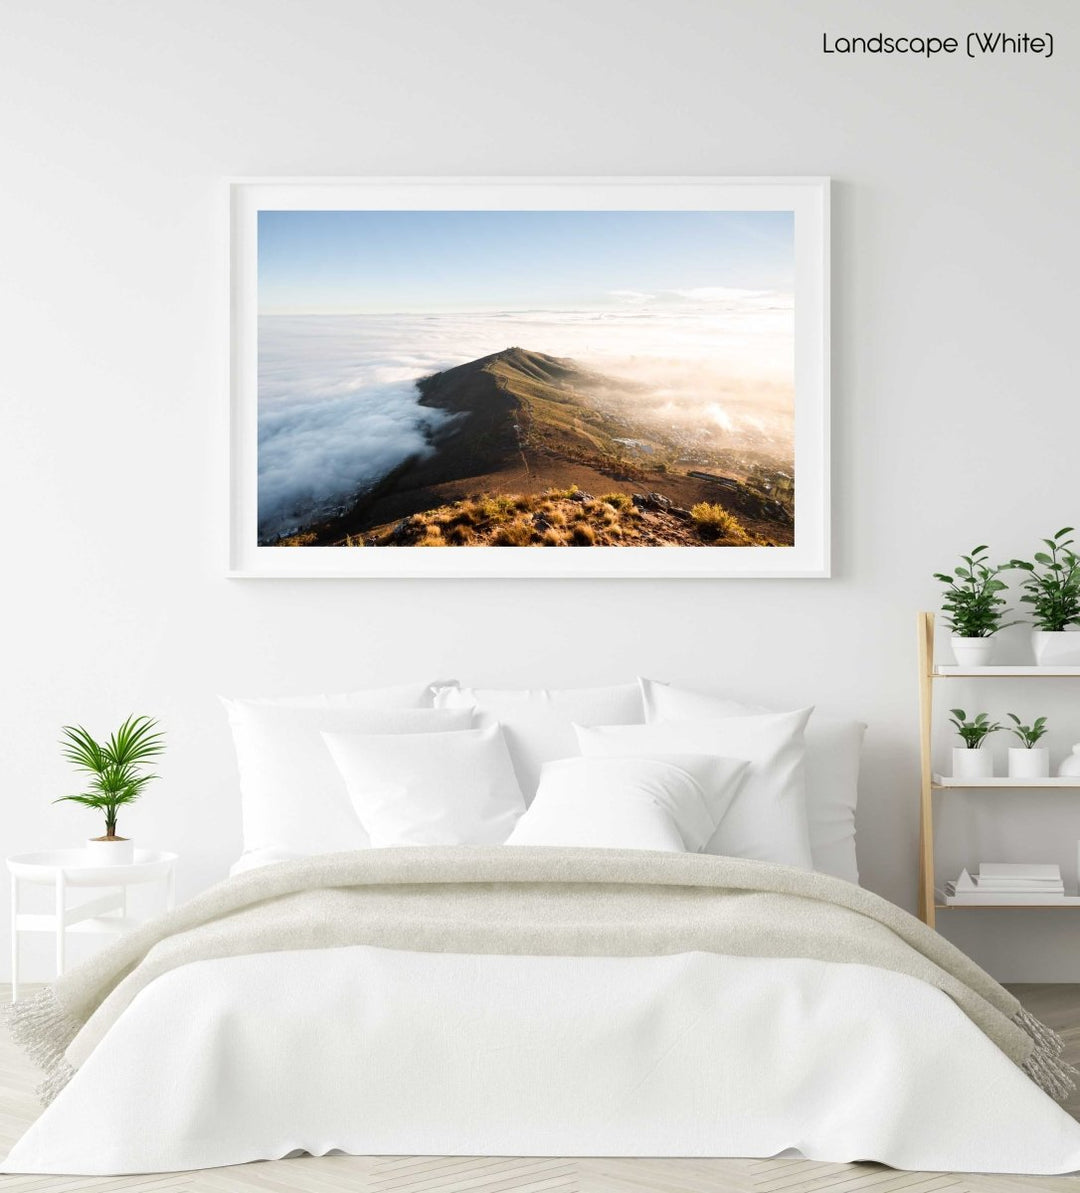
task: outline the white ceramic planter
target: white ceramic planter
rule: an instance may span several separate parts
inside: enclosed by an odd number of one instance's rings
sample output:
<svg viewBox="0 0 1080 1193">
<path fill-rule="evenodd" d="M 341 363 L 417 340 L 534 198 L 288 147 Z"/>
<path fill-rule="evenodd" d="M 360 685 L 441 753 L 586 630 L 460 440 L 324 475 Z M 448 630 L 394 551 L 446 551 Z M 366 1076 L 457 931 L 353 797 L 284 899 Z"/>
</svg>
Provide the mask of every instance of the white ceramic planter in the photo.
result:
<svg viewBox="0 0 1080 1193">
<path fill-rule="evenodd" d="M 1039 747 L 1028 748 L 1021 747 L 1008 749 L 1008 771 L 1009 777 L 1020 779 L 1036 779 L 1048 777 L 1050 772 L 1048 749 Z"/>
<path fill-rule="evenodd" d="M 993 638 L 972 638 L 951 636 L 950 643 L 958 665 L 965 668 L 986 666 L 990 662 L 993 651 Z"/>
<path fill-rule="evenodd" d="M 990 751 L 982 748 L 970 749 L 963 747 L 953 747 L 953 777 L 957 779 L 972 780 L 984 779 L 993 777 L 993 756 Z"/>
<path fill-rule="evenodd" d="M 118 838 L 113 840 L 89 839 L 86 843 L 85 849 L 88 866 L 110 866 L 131 865 L 134 860 L 134 841 L 129 839 Z"/>
<path fill-rule="evenodd" d="M 1072 631 L 1048 631 L 1036 629 L 1031 632 L 1036 663 L 1040 666 L 1080 666 L 1080 632 Z"/>
</svg>

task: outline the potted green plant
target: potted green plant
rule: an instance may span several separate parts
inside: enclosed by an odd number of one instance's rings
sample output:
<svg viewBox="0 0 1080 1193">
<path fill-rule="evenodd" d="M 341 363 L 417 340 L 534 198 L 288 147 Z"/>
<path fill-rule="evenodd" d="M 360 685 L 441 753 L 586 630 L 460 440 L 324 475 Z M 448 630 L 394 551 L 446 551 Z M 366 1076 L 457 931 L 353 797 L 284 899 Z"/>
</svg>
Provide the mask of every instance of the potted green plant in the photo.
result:
<svg viewBox="0 0 1080 1193">
<path fill-rule="evenodd" d="M 1049 750 L 1036 744 L 1047 734 L 1047 718 L 1043 716 L 1039 717 L 1030 725 L 1025 725 L 1015 713 L 1008 713 L 1008 717 L 1014 724 L 1007 730 L 1022 743 L 1020 747 L 1010 747 L 1008 754 L 1008 772 L 1010 777 L 1025 779 L 1045 778 L 1049 776 Z"/>
<path fill-rule="evenodd" d="M 953 749 L 953 778 L 967 780 L 978 780 L 993 777 L 993 759 L 991 753 L 982 749 L 987 737 L 1003 728 L 1000 723 L 990 721 L 987 713 L 980 713 L 968 721 L 966 712 L 962 709 L 952 709 L 950 720 L 964 744 Z"/>
<path fill-rule="evenodd" d="M 1034 629 L 1032 635 L 1036 664 L 1046 666 L 1067 666 L 1080 665 L 1080 636 L 1074 629 L 1080 624 L 1080 559 L 1073 549 L 1072 527 L 1064 527 L 1051 538 L 1042 540 L 1048 550 L 1036 553 L 1032 561 L 1013 559 L 1009 566 L 1027 573 L 1022 585 L 1024 594 L 1019 601 L 1032 607 Z"/>
<path fill-rule="evenodd" d="M 119 809 L 136 801 L 147 784 L 157 776 L 144 770 L 146 764 L 164 751 L 163 735 L 157 731 L 157 721 L 147 716 L 131 716 L 104 742 L 98 742 L 83 726 L 63 726 L 60 744 L 64 758 L 90 778 L 85 791 L 60 797 L 55 802 L 71 801 L 104 812 L 105 834 L 87 841 L 88 859 L 95 865 L 129 865 L 134 859 L 134 842 L 117 835 L 117 820 Z"/>
<path fill-rule="evenodd" d="M 958 664 L 963 667 L 987 666 L 993 653 L 992 636 L 1002 628 L 1007 602 L 1000 594 L 1009 586 L 998 577 L 1005 568 L 988 564 L 987 545 L 981 545 L 972 549 L 970 554 L 961 556 L 961 564 L 955 568 L 953 574 L 935 573 L 933 577 L 947 586 L 942 604 L 946 624 L 951 632 L 951 645 Z"/>
</svg>

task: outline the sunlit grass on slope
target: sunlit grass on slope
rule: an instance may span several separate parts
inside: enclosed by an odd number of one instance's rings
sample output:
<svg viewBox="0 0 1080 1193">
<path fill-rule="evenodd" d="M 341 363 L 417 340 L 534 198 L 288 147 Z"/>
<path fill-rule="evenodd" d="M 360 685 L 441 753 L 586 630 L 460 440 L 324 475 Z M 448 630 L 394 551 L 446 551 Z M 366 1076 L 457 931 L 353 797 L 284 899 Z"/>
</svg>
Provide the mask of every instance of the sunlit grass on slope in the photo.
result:
<svg viewBox="0 0 1080 1193">
<path fill-rule="evenodd" d="M 709 545 L 730 546 L 765 544 L 749 534 L 737 519 L 718 506 L 699 505 L 690 515 L 639 509 L 628 494 L 617 492 L 593 497 L 573 489 L 549 489 L 541 494 L 481 495 L 413 515 L 366 538 L 355 537 L 347 541 L 347 546 L 512 546 L 516 547 Z"/>
</svg>

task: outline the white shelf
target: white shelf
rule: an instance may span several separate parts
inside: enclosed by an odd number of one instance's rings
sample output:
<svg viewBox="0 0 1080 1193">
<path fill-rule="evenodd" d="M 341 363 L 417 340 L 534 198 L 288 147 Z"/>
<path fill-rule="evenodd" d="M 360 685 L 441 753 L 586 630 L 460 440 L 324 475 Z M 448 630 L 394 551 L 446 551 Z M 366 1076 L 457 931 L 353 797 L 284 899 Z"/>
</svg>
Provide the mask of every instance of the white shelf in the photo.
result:
<svg viewBox="0 0 1080 1193">
<path fill-rule="evenodd" d="M 1069 666 L 1065 667 L 1024 665 L 969 667 L 963 667 L 956 665 L 934 665 L 932 674 L 935 678 L 944 677 L 987 678 L 993 677 L 1004 678 L 1011 677 L 1015 678 L 1080 677 L 1080 666 Z"/>
<path fill-rule="evenodd" d="M 1074 909 L 1080 908 L 1080 896 L 1066 896 L 1041 902 L 997 902 L 981 898 L 977 901 L 950 902 L 947 896 L 943 902 L 940 893 L 934 907 L 939 910 L 944 909 L 1000 909 L 1004 908 L 1015 909 L 1045 909 L 1049 908 Z"/>
<path fill-rule="evenodd" d="M 143 921 L 135 918 L 108 915 L 99 917 L 89 917 L 72 924 L 65 924 L 66 933 L 83 934 L 98 934 L 112 932 L 125 932 L 140 925 Z M 20 932 L 40 932 L 55 933 L 57 929 L 56 915 L 47 914 L 19 913 L 14 922 L 15 929 Z"/>
<path fill-rule="evenodd" d="M 933 779 L 934 787 L 940 788 L 989 789 L 993 788 L 1010 789 L 1066 789 L 1073 788 L 1080 789 L 1080 778 L 1066 777 L 1052 777 L 1036 779 L 1020 779 L 1008 777 L 995 777 L 978 780 L 959 779 L 938 774 L 934 774 Z"/>
</svg>

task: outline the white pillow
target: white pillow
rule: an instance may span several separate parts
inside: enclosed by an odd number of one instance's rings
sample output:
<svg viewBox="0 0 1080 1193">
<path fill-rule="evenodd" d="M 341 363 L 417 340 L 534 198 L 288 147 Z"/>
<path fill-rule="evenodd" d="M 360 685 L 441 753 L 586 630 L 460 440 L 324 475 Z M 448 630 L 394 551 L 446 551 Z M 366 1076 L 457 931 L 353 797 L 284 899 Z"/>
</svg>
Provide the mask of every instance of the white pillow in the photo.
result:
<svg viewBox="0 0 1080 1193">
<path fill-rule="evenodd" d="M 253 705 L 278 707 L 331 708 L 343 707 L 369 709 L 402 708 L 433 708 L 436 690 L 451 689 L 457 681 L 437 681 L 433 683 L 415 683 L 395 685 L 381 688 L 362 689 L 341 693 L 325 693 L 297 696 L 246 698 L 240 702 Z"/>
<path fill-rule="evenodd" d="M 229 868 L 229 876 L 234 877 L 245 872 L 285 861 L 298 860 L 308 855 L 275 848 L 269 848 L 259 850 L 245 851 L 235 863 Z"/>
<path fill-rule="evenodd" d="M 573 725 L 643 724 L 645 719 L 641 693 L 637 683 L 602 687 L 571 689 L 508 689 L 449 687 L 435 689 L 436 708 L 470 708 L 476 710 L 478 727 L 501 723 L 520 785 L 527 803 L 535 796 L 543 763 L 580 754 Z"/>
<path fill-rule="evenodd" d="M 705 849 L 710 853 L 771 861 L 808 869 L 812 868 L 806 818 L 803 732 L 812 709 L 762 716 L 665 723 L 640 726 L 577 727 L 577 734 L 584 756 L 650 756 L 693 753 L 745 759 L 751 764 L 733 802 Z"/>
<path fill-rule="evenodd" d="M 654 758 L 571 758 L 544 764 L 536 797 L 507 840 L 507 845 L 582 846 L 700 852 L 709 840 L 742 782 L 747 762 L 710 756 L 670 756 Z"/>
<path fill-rule="evenodd" d="M 806 728 L 806 794 L 808 829 L 814 869 L 855 883 L 859 881 L 856 853 L 855 819 L 861 752 L 866 725 L 856 720 L 826 718 L 815 711 Z M 651 723 L 666 721 L 764 714 L 772 710 L 642 678 L 641 683 L 647 721 Z"/>
<path fill-rule="evenodd" d="M 245 852 L 272 850 L 293 854 L 309 854 L 368 847 L 370 842 L 351 805 L 345 785 L 320 735 L 324 730 L 404 734 L 446 732 L 471 728 L 471 714 L 466 710 L 442 710 L 414 708 L 282 705 L 263 701 L 222 700 L 228 712 L 239 769 Z"/>
<path fill-rule="evenodd" d="M 496 725 L 482 729 L 406 736 L 327 733 L 323 736 L 345 781 L 354 808 L 374 846 L 421 845 L 503 844 L 526 808 L 500 728 Z"/>
</svg>

